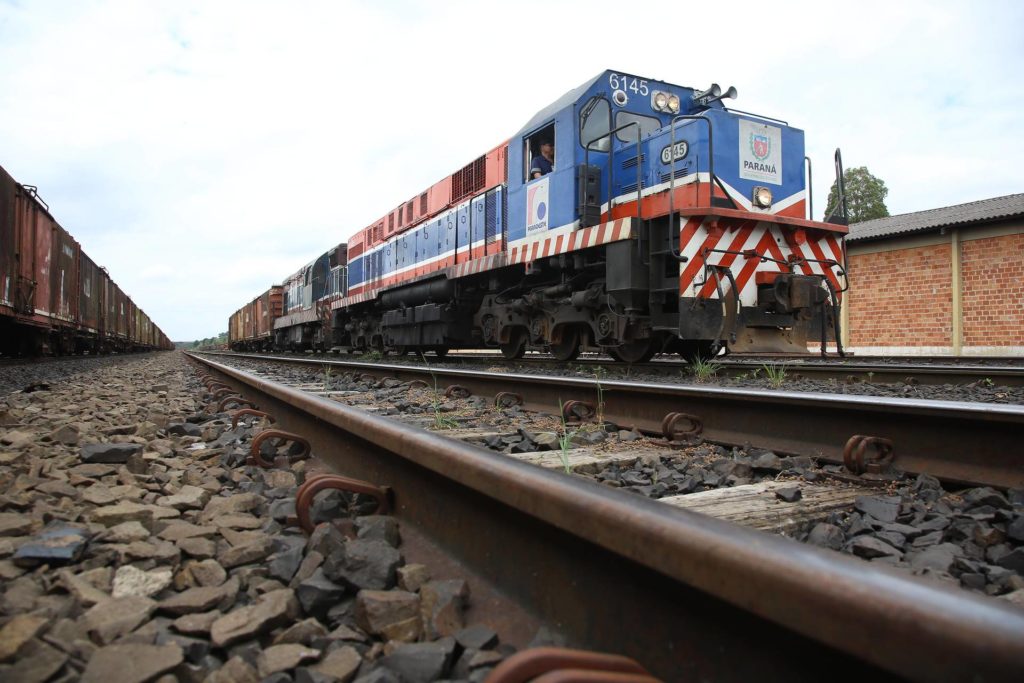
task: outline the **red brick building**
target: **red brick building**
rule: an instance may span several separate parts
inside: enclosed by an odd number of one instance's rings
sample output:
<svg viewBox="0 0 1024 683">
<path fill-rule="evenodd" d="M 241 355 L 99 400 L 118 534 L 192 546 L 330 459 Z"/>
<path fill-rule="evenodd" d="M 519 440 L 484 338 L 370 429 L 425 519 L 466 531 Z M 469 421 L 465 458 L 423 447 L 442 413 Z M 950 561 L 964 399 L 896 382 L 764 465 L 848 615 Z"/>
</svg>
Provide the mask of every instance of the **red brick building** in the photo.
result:
<svg viewBox="0 0 1024 683">
<path fill-rule="evenodd" d="M 861 355 L 1024 355 L 1024 193 L 943 208 L 883 218 L 852 225 L 847 240 L 850 287 L 843 306 L 843 336 L 846 349 Z"/>
</svg>

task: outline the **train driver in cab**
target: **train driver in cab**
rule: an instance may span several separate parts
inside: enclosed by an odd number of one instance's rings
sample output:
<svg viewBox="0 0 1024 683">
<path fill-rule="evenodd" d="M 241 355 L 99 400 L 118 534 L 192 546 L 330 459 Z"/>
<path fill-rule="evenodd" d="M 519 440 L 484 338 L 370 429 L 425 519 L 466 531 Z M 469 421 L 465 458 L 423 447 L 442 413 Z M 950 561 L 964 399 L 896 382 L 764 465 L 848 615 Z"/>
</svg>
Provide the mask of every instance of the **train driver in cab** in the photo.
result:
<svg viewBox="0 0 1024 683">
<path fill-rule="evenodd" d="M 542 138 L 539 145 L 540 154 L 533 157 L 530 173 L 531 179 L 536 179 L 553 171 L 554 151 L 554 147 L 552 141 L 547 138 Z"/>
</svg>

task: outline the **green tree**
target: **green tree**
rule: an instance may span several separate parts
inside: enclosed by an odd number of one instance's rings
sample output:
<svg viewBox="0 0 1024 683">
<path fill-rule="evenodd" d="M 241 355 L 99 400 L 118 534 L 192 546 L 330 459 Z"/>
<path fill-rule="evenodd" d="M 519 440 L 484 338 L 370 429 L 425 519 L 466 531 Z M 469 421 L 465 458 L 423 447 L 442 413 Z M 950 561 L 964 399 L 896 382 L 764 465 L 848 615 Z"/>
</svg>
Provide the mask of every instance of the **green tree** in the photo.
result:
<svg viewBox="0 0 1024 683">
<path fill-rule="evenodd" d="M 849 214 L 849 220 L 851 224 L 888 216 L 890 215 L 885 203 L 888 192 L 885 182 L 870 173 L 866 167 L 858 167 L 845 170 L 843 175 L 847 206 Z M 837 182 L 834 182 L 830 190 L 824 216 L 830 216 L 838 204 L 838 191 Z M 838 212 L 841 216 L 841 207 Z"/>
</svg>

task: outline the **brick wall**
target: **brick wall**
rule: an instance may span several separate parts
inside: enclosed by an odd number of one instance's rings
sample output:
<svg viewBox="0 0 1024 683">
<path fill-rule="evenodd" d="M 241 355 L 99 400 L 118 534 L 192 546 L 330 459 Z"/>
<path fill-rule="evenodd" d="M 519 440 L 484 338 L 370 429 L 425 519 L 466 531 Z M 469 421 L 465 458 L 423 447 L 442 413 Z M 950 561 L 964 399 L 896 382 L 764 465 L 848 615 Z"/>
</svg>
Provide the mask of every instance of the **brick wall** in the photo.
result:
<svg viewBox="0 0 1024 683">
<path fill-rule="evenodd" d="M 966 241 L 961 243 L 962 271 L 963 342 L 965 346 L 1010 346 L 1024 344 L 1024 233 Z"/>
<path fill-rule="evenodd" d="M 851 254 L 848 259 L 851 288 L 849 302 L 850 346 L 880 346 L 891 347 L 950 346 L 952 332 L 951 255 L 949 243 L 862 254 Z"/>
</svg>

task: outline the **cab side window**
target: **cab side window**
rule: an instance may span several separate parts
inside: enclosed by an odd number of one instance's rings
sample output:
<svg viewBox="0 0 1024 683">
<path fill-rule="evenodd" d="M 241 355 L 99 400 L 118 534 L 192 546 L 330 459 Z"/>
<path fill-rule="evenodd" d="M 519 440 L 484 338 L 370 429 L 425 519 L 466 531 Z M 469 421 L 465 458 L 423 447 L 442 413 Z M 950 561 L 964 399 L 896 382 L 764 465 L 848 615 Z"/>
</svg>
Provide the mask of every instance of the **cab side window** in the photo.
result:
<svg viewBox="0 0 1024 683">
<path fill-rule="evenodd" d="M 579 124 L 580 143 L 585 149 L 589 146 L 590 152 L 599 151 L 607 151 L 610 146 L 610 136 L 606 135 L 611 128 L 610 124 L 611 120 L 610 104 L 606 98 L 594 96 L 580 109 Z"/>
<path fill-rule="evenodd" d="M 555 128 L 553 123 L 535 132 L 524 140 L 524 182 L 529 182 L 552 172 L 556 166 L 555 154 L 556 144 L 554 132 Z"/>
</svg>

